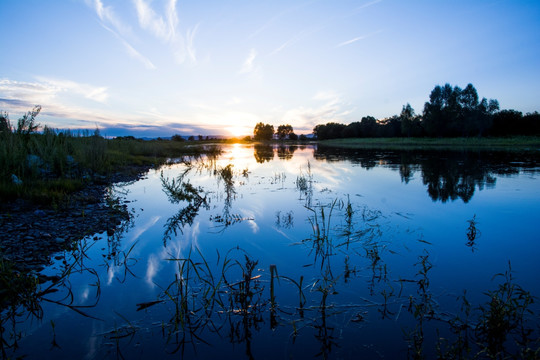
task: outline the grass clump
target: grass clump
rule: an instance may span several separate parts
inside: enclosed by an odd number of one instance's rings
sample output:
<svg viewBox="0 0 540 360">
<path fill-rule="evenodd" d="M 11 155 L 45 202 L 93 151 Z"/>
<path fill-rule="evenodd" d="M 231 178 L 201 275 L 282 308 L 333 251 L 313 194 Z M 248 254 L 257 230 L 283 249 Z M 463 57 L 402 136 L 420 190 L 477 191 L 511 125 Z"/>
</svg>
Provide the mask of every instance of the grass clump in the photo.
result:
<svg viewBox="0 0 540 360">
<path fill-rule="evenodd" d="M 37 106 L 17 121 L 16 125 L 12 124 L 7 113 L 0 113 L 0 201 L 11 201 L 22 198 L 41 204 L 56 204 L 63 201 L 69 194 L 82 188 L 85 184 L 96 181 L 104 181 L 119 173 L 133 175 L 143 168 L 156 167 L 166 163 L 172 159 L 185 156 L 199 156 L 205 154 L 219 154 L 219 146 L 205 143 L 199 146 L 193 146 L 189 143 L 169 140 L 158 140 L 146 141 L 129 137 L 107 139 L 101 135 L 99 130 L 74 132 L 69 130 L 57 130 L 44 126 L 42 132 L 37 132 L 40 127 L 36 120 L 42 108 Z"/>
</svg>

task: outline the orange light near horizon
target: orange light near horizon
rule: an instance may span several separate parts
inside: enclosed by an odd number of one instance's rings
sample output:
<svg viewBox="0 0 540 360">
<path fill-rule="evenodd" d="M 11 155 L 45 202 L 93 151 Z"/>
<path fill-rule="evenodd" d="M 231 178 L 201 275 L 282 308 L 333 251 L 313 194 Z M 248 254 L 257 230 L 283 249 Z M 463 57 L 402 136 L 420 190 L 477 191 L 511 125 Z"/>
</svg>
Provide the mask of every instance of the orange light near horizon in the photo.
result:
<svg viewBox="0 0 540 360">
<path fill-rule="evenodd" d="M 224 129 L 229 132 L 229 134 L 233 137 L 240 138 L 248 135 L 251 133 L 251 129 L 247 128 L 248 127 L 236 126 L 231 126 L 233 127 L 228 127 Z"/>
<path fill-rule="evenodd" d="M 249 146 L 244 145 L 237 143 L 224 147 L 224 152 L 221 157 L 218 161 L 218 166 L 223 167 L 232 164 L 234 168 L 234 171 L 241 172 L 242 170 L 250 168 L 254 166 L 255 160 L 253 156 L 253 149 Z"/>
</svg>

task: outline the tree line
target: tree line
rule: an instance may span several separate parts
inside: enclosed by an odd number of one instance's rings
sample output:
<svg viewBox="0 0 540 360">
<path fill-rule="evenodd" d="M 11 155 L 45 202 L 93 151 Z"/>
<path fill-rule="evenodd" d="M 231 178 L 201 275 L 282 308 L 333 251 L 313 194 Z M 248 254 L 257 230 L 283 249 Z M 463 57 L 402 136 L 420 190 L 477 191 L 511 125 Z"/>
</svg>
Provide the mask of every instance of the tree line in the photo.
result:
<svg viewBox="0 0 540 360">
<path fill-rule="evenodd" d="M 477 91 L 473 85 L 469 83 L 464 89 L 446 84 L 443 86 L 437 85 L 430 94 L 429 101 L 425 103 L 422 114 L 416 114 L 410 104 L 404 105 L 400 114 L 382 120 L 378 120 L 371 116 L 365 116 L 359 121 L 353 122 L 348 125 L 334 122 L 316 125 L 313 131 L 314 135 L 320 140 L 340 138 L 370 137 L 451 137 L 529 135 L 540 135 L 540 116 L 538 112 L 524 114 L 515 110 L 499 110 L 499 102 L 493 99 L 479 98 Z"/>
<path fill-rule="evenodd" d="M 269 124 L 265 124 L 261 122 L 256 124 L 254 131 L 254 135 L 253 139 L 259 141 L 266 141 L 271 140 L 276 136 L 279 140 L 283 140 L 287 139 L 292 140 L 304 140 L 306 135 L 296 135 L 292 126 L 288 124 L 278 126 L 276 131 L 274 130 L 274 126 Z"/>
</svg>

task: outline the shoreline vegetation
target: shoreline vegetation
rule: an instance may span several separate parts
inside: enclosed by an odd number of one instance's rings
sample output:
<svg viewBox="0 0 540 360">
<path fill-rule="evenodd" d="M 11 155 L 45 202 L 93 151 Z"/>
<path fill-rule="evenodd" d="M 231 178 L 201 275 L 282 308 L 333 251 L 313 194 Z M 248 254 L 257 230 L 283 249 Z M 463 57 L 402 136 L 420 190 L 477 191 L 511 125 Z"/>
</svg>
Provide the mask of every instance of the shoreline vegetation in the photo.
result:
<svg viewBox="0 0 540 360">
<path fill-rule="evenodd" d="M 142 140 L 130 136 L 111 139 L 103 138 L 98 128 L 93 132 L 78 132 L 54 130 L 46 127 L 39 133 L 35 119 L 41 108 L 35 108 L 12 126 L 6 114 L 0 114 L 0 233 L 0 281 L 6 290 L 0 299 L 0 306 L 7 319 L 16 319 L 16 311 L 22 305 L 34 311 L 35 318 L 40 318 L 42 295 L 55 291 L 56 283 L 61 285 L 68 279 L 71 269 L 63 275 L 48 276 L 40 272 L 51 264 L 51 258 L 62 259 L 61 251 L 85 254 L 78 240 L 105 232 L 110 239 L 121 235 L 133 218 L 128 203 L 117 197 L 113 190 L 115 182 L 135 181 L 150 169 L 159 167 L 175 160 L 204 156 L 215 156 L 221 153 L 220 145 L 239 143 L 271 148 L 309 145 L 361 149 L 402 150 L 416 150 L 421 149 L 467 151 L 497 150 L 504 151 L 540 151 L 540 136 L 478 137 L 434 137 L 346 138 L 319 140 L 286 137 L 268 140 L 246 137 L 242 139 L 185 139 L 177 135 L 171 139 Z M 463 322 L 459 317 L 453 322 L 448 321 L 451 331 L 456 331 L 459 341 L 444 350 L 449 354 L 469 354 L 469 347 L 461 343 L 462 336 L 473 339 L 469 332 L 478 337 L 478 354 L 498 354 L 503 352 L 498 348 L 512 335 L 521 333 L 523 341 L 516 342 L 520 356 L 533 358 L 538 355 L 537 342 L 533 337 L 525 316 L 534 297 L 512 282 L 510 268 L 498 290 L 487 292 L 490 302 L 478 307 L 477 323 L 469 322 L 469 309 Z M 427 254 L 419 257 L 419 299 L 416 304 L 409 300 L 409 309 L 421 326 L 408 332 L 409 351 L 415 351 L 418 358 L 422 357 L 424 337 L 422 323 L 435 319 L 431 295 L 423 284 L 428 283 L 427 272 L 431 267 Z M 189 198 L 183 191 L 195 199 L 196 189 L 183 186 L 178 193 L 180 199 Z M 468 238 L 472 245 L 476 236 L 475 217 L 469 221 Z M 325 314 L 327 297 L 331 288 L 320 288 L 323 298 L 320 311 Z M 246 269 L 252 269 L 244 279 L 258 279 L 249 275 L 257 263 L 246 256 Z M 316 242 L 327 242 L 330 237 L 325 231 L 321 238 L 317 232 L 310 239 Z M 230 166 L 223 169 L 219 176 L 231 180 Z M 270 312 L 275 310 L 275 297 L 272 289 L 268 303 L 272 305 Z M 207 262 L 194 263 L 189 259 L 181 266 L 201 266 Z M 159 300 L 136 305 L 148 307 L 163 302 Z M 68 302 L 67 307 L 86 316 L 79 308 Z M 318 211 L 307 208 L 313 212 L 313 224 L 317 222 Z M 277 276 L 270 267 L 271 285 Z M 382 315 L 387 314 L 386 292 Z M 324 206 L 320 206 L 320 216 L 324 219 Z M 124 255 L 126 260 L 133 247 Z M 244 310 L 251 305 L 245 301 Z M 204 199 L 198 196 L 199 206 Z M 175 191 L 174 181 L 169 187 Z M 187 208 L 196 209 L 191 203 Z M 373 265 L 381 258 L 374 258 Z M 463 302 L 468 304 L 464 293 Z"/>
<path fill-rule="evenodd" d="M 40 107 L 36 107 L 18 120 L 17 125 L 13 127 L 6 113 L 0 115 L 0 200 L 3 207 L 18 199 L 28 200 L 37 205 L 51 206 L 55 208 L 61 207 L 70 200 L 69 196 L 92 184 L 109 185 L 115 182 L 133 180 L 149 169 L 159 167 L 174 158 L 219 153 L 219 147 L 206 142 L 203 146 L 195 146 L 190 142 L 167 140 L 144 140 L 127 137 L 108 139 L 103 137 L 98 128 L 93 132 L 88 131 L 76 132 L 68 130 L 55 130 L 45 126 L 41 132 L 37 131 L 39 126 L 36 122 L 36 118 L 40 111 Z"/>
<path fill-rule="evenodd" d="M 260 122 L 255 125 L 252 136 L 226 139 L 211 139 L 202 135 L 185 137 L 178 134 L 172 135 L 170 139 L 138 139 L 132 136 L 105 138 L 97 127 L 93 132 L 87 130 L 83 131 L 59 130 L 45 126 L 41 129 L 36 119 L 42 108 L 38 105 L 12 124 L 7 113 L 0 111 L 0 210 L 15 201 L 23 199 L 37 205 L 59 207 L 70 201 L 71 195 L 93 184 L 110 185 L 122 179 L 135 179 L 151 168 L 156 168 L 176 158 L 220 153 L 220 144 L 235 143 L 266 144 L 315 144 L 319 146 L 365 149 L 408 150 L 469 150 L 536 151 L 540 149 L 540 116 L 539 112 L 523 114 L 514 110 L 499 110 L 498 100 L 480 98 L 473 85 L 469 84 L 464 89 L 447 85 L 434 87 L 424 107 L 422 114 L 417 114 L 409 104 L 404 105 L 400 115 L 378 120 L 371 116 L 364 116 L 360 121 L 344 124 L 332 122 L 316 125 L 313 129 L 314 138 L 295 134 L 292 125 L 279 125 L 275 131 L 273 125 Z"/>
<path fill-rule="evenodd" d="M 408 138 L 404 137 L 388 138 L 346 138 L 317 141 L 319 145 L 337 147 L 356 148 L 360 149 L 364 148 L 375 149 L 379 148 L 385 150 L 398 150 L 402 149 L 407 150 L 423 149 L 444 150 L 501 150 L 510 151 L 517 150 L 521 151 L 526 150 L 540 151 L 540 136 L 511 136 L 507 137 L 485 137 L 479 138 L 475 137 L 439 138 Z"/>
<path fill-rule="evenodd" d="M 273 125 L 260 122 L 255 125 L 253 135 L 238 139 L 210 139 L 201 135 L 185 137 L 175 133 L 170 139 L 144 140 L 129 136 L 106 139 L 97 127 L 93 132 L 87 131 L 56 130 L 44 125 L 41 131 L 36 119 L 42 108 L 38 105 L 12 124 L 7 113 L 0 111 L 0 199 L 3 203 L 22 198 L 29 199 L 36 203 L 57 205 L 69 194 L 81 189 L 88 183 L 111 183 L 114 176 L 137 174 L 152 167 L 158 167 L 174 158 L 219 152 L 219 144 L 226 143 L 314 143 L 323 146 L 335 146 L 352 148 L 413 149 L 465 149 L 538 150 L 540 146 L 540 112 L 523 114 L 515 110 L 500 110 L 497 99 L 480 98 L 474 86 L 469 83 L 464 89 L 446 84 L 434 86 L 421 114 L 417 114 L 409 104 L 404 105 L 400 114 L 384 119 L 365 116 L 359 121 L 343 124 L 332 122 L 316 125 L 313 129 L 314 138 L 295 134 L 292 126 L 288 124 L 279 125 L 275 130 Z"/>
<path fill-rule="evenodd" d="M 18 120 L 16 126 L 12 125 L 6 113 L 0 114 L 0 199 L 4 213 L 14 202 L 27 201 L 32 206 L 43 206 L 58 209 L 72 201 L 73 195 L 92 185 L 108 186 L 115 182 L 135 180 L 151 168 L 157 168 L 176 158 L 219 154 L 221 144 L 241 143 L 246 144 L 298 145 L 313 144 L 320 146 L 365 149 L 400 150 L 430 149 L 437 150 L 473 150 L 540 151 L 540 136 L 454 137 L 355 137 L 349 138 L 311 139 L 303 135 L 295 136 L 291 126 L 280 126 L 276 138 L 272 137 L 273 129 L 266 129 L 261 123 L 257 125 L 253 137 L 221 139 L 205 139 L 201 136 L 187 139 L 175 134 L 171 139 L 144 140 L 128 136 L 109 139 L 102 136 L 99 129 L 92 132 L 86 131 L 55 130 L 45 126 L 39 133 L 36 118 L 42 108 L 38 106 Z M 267 136 L 258 136 L 257 129 L 269 130 Z"/>
</svg>

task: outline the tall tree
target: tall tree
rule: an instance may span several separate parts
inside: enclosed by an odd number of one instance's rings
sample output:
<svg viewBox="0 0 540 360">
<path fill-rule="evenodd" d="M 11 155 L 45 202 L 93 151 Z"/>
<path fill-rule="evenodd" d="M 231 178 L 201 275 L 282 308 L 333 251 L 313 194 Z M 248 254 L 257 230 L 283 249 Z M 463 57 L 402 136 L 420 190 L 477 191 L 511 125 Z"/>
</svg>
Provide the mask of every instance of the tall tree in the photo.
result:
<svg viewBox="0 0 540 360">
<path fill-rule="evenodd" d="M 415 112 L 411 105 L 408 102 L 407 104 L 403 106 L 400 116 L 399 115 L 401 122 L 401 132 L 403 136 L 411 137 L 413 135 L 414 127 Z"/>
<path fill-rule="evenodd" d="M 284 140 L 282 139 L 286 139 L 290 137 L 290 135 L 294 133 L 293 128 L 292 126 L 287 124 L 288 125 L 279 125 L 277 129 L 276 133 L 279 139 Z"/>
<path fill-rule="evenodd" d="M 448 83 L 443 87 L 437 85 L 430 94 L 430 101 L 425 103 L 424 108 L 423 121 L 423 125 L 428 135 L 433 136 L 466 136 L 475 135 L 482 136 L 490 127 L 493 116 L 499 107 L 497 100 L 488 100 L 484 98 L 480 101 L 477 91 L 472 84 L 468 84 L 464 90 L 456 86 L 452 88 Z"/>
<path fill-rule="evenodd" d="M 264 141 L 268 141 L 272 139 L 274 134 L 274 129 L 273 125 L 267 124 L 265 124 L 261 122 L 257 123 L 254 129 L 254 138 L 255 140 Z"/>
<path fill-rule="evenodd" d="M 363 116 L 360 122 L 360 136 L 363 137 L 373 137 L 377 136 L 377 120 L 372 116 Z"/>
<path fill-rule="evenodd" d="M 332 122 L 322 125 L 322 124 L 315 126 L 313 132 L 317 138 L 317 139 L 322 140 L 340 138 L 342 137 L 342 133 L 346 126 L 347 125 Z"/>
</svg>

